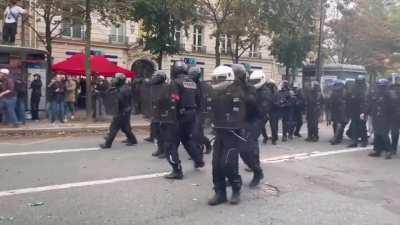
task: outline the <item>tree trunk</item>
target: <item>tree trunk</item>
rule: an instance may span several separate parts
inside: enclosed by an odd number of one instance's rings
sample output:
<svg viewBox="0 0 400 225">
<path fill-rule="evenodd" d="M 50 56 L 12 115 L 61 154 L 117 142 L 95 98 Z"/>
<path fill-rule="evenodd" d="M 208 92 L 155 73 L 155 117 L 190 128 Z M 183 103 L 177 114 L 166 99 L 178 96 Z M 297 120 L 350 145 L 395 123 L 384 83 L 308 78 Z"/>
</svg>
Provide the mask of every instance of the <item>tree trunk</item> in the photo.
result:
<svg viewBox="0 0 400 225">
<path fill-rule="evenodd" d="M 285 76 L 285 80 L 289 81 L 290 75 L 290 68 L 287 64 L 286 69 Z"/>
<path fill-rule="evenodd" d="M 216 67 L 219 66 L 220 66 L 221 62 L 220 44 L 220 40 L 221 32 L 219 27 L 217 27 L 217 29 L 215 37 L 216 38 L 215 41 L 215 61 Z"/>
<path fill-rule="evenodd" d="M 46 86 L 47 86 L 52 78 L 53 78 L 52 67 L 53 60 L 52 55 L 52 47 L 51 28 L 51 23 L 50 19 L 46 19 L 45 22 L 45 38 L 47 55 L 46 64 L 47 62 L 46 81 Z"/>
<path fill-rule="evenodd" d="M 160 51 L 158 58 L 157 56 L 158 66 L 159 70 L 162 70 L 162 65 L 163 55 L 163 51 Z"/>
<path fill-rule="evenodd" d="M 92 116 L 92 111 L 91 80 L 91 64 L 90 60 L 91 54 L 91 28 L 92 24 L 91 19 L 91 0 L 86 0 L 85 19 L 86 28 L 85 35 L 85 64 L 86 86 L 86 110 L 87 120 L 91 122 Z"/>
<path fill-rule="evenodd" d="M 235 46 L 234 59 L 234 63 L 238 64 L 239 62 L 239 57 L 240 59 L 239 52 L 239 45 L 240 43 L 239 36 L 236 36 L 235 41 Z"/>
</svg>

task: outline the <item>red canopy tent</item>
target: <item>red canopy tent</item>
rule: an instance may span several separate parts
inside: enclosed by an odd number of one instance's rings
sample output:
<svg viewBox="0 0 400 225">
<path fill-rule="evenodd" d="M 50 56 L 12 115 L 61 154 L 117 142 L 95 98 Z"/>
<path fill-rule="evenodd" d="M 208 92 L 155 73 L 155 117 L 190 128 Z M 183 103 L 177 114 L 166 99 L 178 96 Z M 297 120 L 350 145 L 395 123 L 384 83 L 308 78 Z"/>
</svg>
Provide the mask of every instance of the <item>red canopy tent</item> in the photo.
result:
<svg viewBox="0 0 400 225">
<path fill-rule="evenodd" d="M 107 77 L 113 77 L 117 73 L 124 73 L 127 77 L 134 78 L 136 75 L 136 73 L 123 68 L 116 65 L 111 62 L 102 56 L 91 56 L 91 66 L 92 74 L 99 76 L 101 75 Z M 85 76 L 85 54 L 76 54 L 66 60 L 53 65 L 52 68 L 53 72 L 62 74 L 80 76 Z"/>
</svg>

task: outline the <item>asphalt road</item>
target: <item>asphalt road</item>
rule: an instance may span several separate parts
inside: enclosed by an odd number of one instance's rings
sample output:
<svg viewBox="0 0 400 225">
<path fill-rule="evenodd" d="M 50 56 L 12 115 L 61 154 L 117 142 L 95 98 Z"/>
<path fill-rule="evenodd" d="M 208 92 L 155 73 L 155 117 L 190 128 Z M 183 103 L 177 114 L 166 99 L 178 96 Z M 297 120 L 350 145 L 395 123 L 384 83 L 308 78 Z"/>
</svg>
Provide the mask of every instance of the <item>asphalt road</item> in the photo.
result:
<svg viewBox="0 0 400 225">
<path fill-rule="evenodd" d="M 241 164 L 241 172 L 245 185 L 242 194 L 242 202 L 239 206 L 224 205 L 210 208 L 206 203 L 212 195 L 211 168 L 211 156 L 206 156 L 207 167 L 197 171 L 183 149 L 180 151 L 184 169 L 185 179 L 181 181 L 169 181 L 162 178 L 163 173 L 170 171 L 167 162 L 150 156 L 155 147 L 153 144 L 141 143 L 134 147 L 126 147 L 118 140 L 112 150 L 99 150 L 96 145 L 102 141 L 102 137 L 73 137 L 41 139 L 0 139 L 0 224 L 31 225 L 78 225 L 82 224 L 95 225 L 151 225 L 155 224 L 170 225 L 184 224 L 197 225 L 282 225 L 400 225 L 400 162 L 398 157 L 388 161 L 382 158 L 376 159 L 367 157 L 368 149 L 347 149 L 345 145 L 331 146 L 327 143 L 331 132 L 322 128 L 321 143 L 306 143 L 301 138 L 276 146 L 262 145 L 262 159 L 266 178 L 260 188 L 248 189 L 247 184 L 251 179 L 251 174 L 244 171 Z M 145 134 L 139 134 L 140 139 Z"/>
</svg>

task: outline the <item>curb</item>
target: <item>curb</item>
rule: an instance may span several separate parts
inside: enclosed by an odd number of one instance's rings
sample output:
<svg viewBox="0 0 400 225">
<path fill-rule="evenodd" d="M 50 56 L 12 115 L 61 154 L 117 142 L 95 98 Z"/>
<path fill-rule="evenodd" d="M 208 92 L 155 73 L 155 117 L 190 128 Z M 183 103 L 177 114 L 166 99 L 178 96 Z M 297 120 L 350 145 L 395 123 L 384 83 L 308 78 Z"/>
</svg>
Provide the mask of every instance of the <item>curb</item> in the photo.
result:
<svg viewBox="0 0 400 225">
<path fill-rule="evenodd" d="M 98 125 L 78 127 L 60 127 L 38 128 L 0 128 L 0 137 L 24 136 L 38 136 L 47 135 L 58 136 L 62 136 L 70 134 L 94 134 L 103 133 L 107 132 L 109 128 L 109 124 L 105 125 Z M 150 124 L 144 123 L 142 124 L 133 124 L 131 129 L 138 130 L 143 130 L 148 131 Z"/>
</svg>

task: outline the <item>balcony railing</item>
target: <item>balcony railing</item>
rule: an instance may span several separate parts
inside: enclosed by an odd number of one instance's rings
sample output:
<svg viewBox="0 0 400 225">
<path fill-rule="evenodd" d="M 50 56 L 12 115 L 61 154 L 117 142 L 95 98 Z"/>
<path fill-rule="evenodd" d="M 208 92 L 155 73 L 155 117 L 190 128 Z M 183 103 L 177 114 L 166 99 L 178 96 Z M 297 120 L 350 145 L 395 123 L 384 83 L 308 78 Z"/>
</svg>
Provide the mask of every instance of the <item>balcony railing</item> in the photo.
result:
<svg viewBox="0 0 400 225">
<path fill-rule="evenodd" d="M 127 36 L 117 35 L 109 35 L 109 43 L 114 44 L 128 44 L 129 39 L 128 38 Z"/>
<path fill-rule="evenodd" d="M 260 52 L 250 52 L 249 55 L 250 58 L 255 58 L 262 59 L 262 53 Z"/>
<path fill-rule="evenodd" d="M 207 50 L 206 46 L 199 46 L 193 45 L 192 48 L 192 52 L 204 54 L 206 54 Z"/>
</svg>

